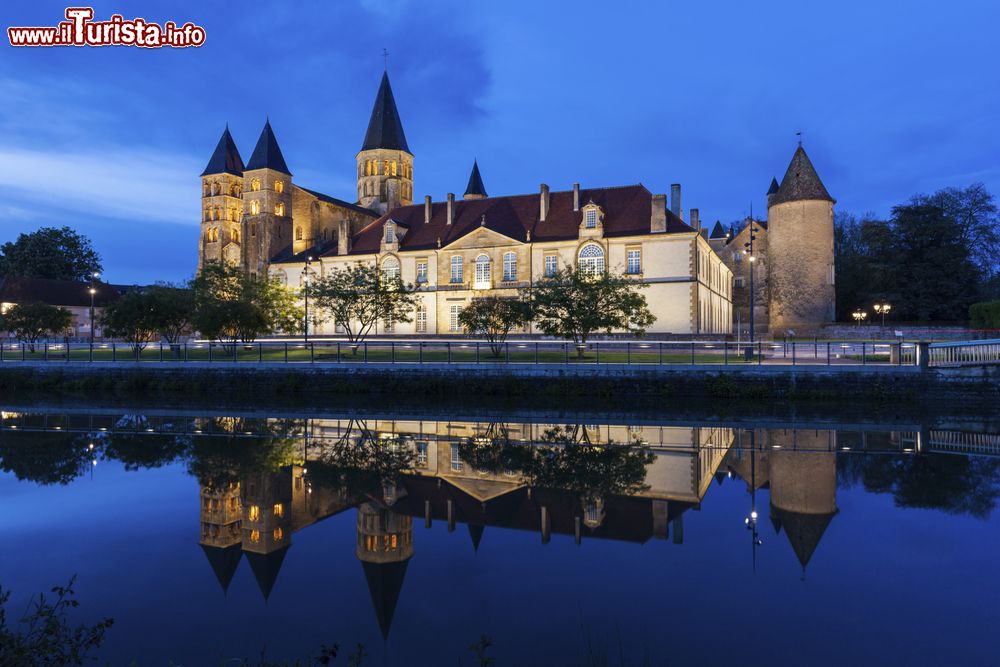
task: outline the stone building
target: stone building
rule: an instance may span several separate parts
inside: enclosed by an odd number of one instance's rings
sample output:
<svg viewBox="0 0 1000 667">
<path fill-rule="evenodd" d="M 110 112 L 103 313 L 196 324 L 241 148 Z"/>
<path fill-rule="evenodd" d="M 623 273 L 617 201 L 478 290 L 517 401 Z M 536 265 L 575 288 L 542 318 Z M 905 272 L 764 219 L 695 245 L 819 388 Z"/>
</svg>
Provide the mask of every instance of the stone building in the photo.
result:
<svg viewBox="0 0 1000 667">
<path fill-rule="evenodd" d="M 35 303 L 43 303 L 61 308 L 69 312 L 71 316 L 69 328 L 64 332 L 57 332 L 57 337 L 88 338 L 91 333 L 92 319 L 95 339 L 103 338 L 101 322 L 105 308 L 116 301 L 129 290 L 136 288 L 99 282 L 89 282 L 19 277 L 0 279 L 0 316 L 15 305 L 27 305 Z M 91 294 L 93 288 L 93 299 Z"/>
<path fill-rule="evenodd" d="M 270 124 L 266 122 L 249 162 L 245 166 L 227 127 L 202 175 L 202 227 L 199 261 L 223 261 L 239 265 L 252 274 L 275 276 L 291 289 L 301 289 L 308 274 L 319 277 L 336 268 L 365 262 L 417 286 L 418 302 L 410 324 L 381 323 L 377 334 L 462 334 L 457 315 L 472 299 L 489 294 L 510 295 L 565 266 L 624 273 L 649 285 L 644 294 L 656 319 L 651 333 L 724 334 L 731 332 L 731 273 L 699 231 L 697 208 L 690 211 L 690 225 L 683 220 L 679 185 L 672 186 L 669 209 L 666 195 L 655 194 L 642 185 L 582 188 L 553 191 L 543 183 L 535 194 L 488 197 L 478 163 L 474 163 L 464 197 L 413 204 L 413 160 L 387 74 L 383 75 L 361 149 L 356 155 L 357 197 L 355 204 L 295 185 Z M 310 321 L 310 333 L 336 334 L 336 322 Z"/>
<path fill-rule="evenodd" d="M 750 271 L 754 273 L 754 328 L 759 333 L 785 334 L 791 332 L 802 334 L 814 333 L 835 320 L 833 224 L 833 199 L 827 191 L 801 144 L 796 150 L 780 184 L 773 178 L 767 194 L 768 214 L 766 221 L 748 219 L 737 229 L 725 229 L 717 222 L 709 237 L 709 243 L 733 273 L 733 311 L 739 332 L 749 331 L 750 313 Z M 747 251 L 751 233 L 755 236 L 753 257 Z"/>
</svg>

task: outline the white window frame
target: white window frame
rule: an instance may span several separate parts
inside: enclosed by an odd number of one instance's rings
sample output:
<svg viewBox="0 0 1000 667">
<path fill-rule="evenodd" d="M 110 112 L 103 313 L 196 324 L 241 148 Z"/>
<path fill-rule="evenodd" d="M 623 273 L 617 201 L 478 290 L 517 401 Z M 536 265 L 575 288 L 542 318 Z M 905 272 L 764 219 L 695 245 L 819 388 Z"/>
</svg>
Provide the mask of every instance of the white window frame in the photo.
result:
<svg viewBox="0 0 1000 667">
<path fill-rule="evenodd" d="M 423 304 L 416 304 L 415 321 L 415 328 L 417 333 L 427 333 L 427 307 Z"/>
<path fill-rule="evenodd" d="M 418 441 L 416 444 L 416 463 L 417 467 L 426 468 L 428 463 L 428 441 Z"/>
<path fill-rule="evenodd" d="M 418 261 L 416 265 L 416 282 L 419 284 L 427 284 L 427 261 Z"/>
<path fill-rule="evenodd" d="M 585 273 L 592 275 L 598 275 L 604 273 L 605 269 L 605 253 L 603 248 L 599 244 L 591 243 L 582 247 L 578 254 L 578 267 Z"/>
<path fill-rule="evenodd" d="M 459 446 L 456 444 L 451 444 L 451 470 L 457 472 L 464 471 L 464 463 L 460 456 Z"/>
<path fill-rule="evenodd" d="M 401 269 L 399 259 L 393 256 L 387 256 L 382 261 L 381 269 L 383 281 L 394 280 L 400 278 L 400 271 Z"/>
<path fill-rule="evenodd" d="M 394 243 L 394 230 L 392 225 L 387 224 L 385 227 L 385 243 L 390 244 Z"/>
<path fill-rule="evenodd" d="M 633 275 L 642 273 L 642 252 L 641 248 L 626 248 L 626 272 Z M 633 259 L 635 259 L 633 267 Z"/>
<path fill-rule="evenodd" d="M 463 263 L 463 258 L 459 255 L 453 255 L 450 261 L 450 283 L 462 283 L 464 274 Z"/>
<path fill-rule="evenodd" d="M 517 278 L 517 254 L 514 252 L 506 252 L 503 256 L 503 281 L 515 281 Z"/>
<path fill-rule="evenodd" d="M 491 286 L 491 262 L 490 258 L 487 254 L 483 253 L 476 257 L 475 264 L 475 274 L 474 289 L 489 289 Z"/>
<path fill-rule="evenodd" d="M 450 331 L 454 333 L 460 332 L 462 331 L 462 327 L 458 318 L 463 306 L 456 304 L 450 306 Z"/>
<path fill-rule="evenodd" d="M 555 254 L 546 254 L 544 257 L 544 277 L 553 277 L 558 270 L 558 256 Z"/>
<path fill-rule="evenodd" d="M 585 229 L 596 229 L 597 223 L 597 209 L 591 208 L 586 210 L 585 215 Z"/>
</svg>

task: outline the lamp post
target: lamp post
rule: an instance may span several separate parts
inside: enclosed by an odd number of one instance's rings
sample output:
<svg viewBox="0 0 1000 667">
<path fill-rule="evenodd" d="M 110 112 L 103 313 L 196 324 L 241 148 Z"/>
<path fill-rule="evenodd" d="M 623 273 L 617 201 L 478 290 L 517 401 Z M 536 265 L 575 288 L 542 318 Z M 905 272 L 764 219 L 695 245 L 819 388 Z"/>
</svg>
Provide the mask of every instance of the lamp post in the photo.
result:
<svg viewBox="0 0 1000 667">
<path fill-rule="evenodd" d="M 90 297 L 90 307 L 89 311 L 90 327 L 89 336 L 91 349 L 93 348 L 94 340 L 94 326 L 95 304 L 95 296 L 97 291 L 94 283 L 99 279 L 100 275 L 98 272 L 93 272 L 90 286 L 88 290 Z"/>
<path fill-rule="evenodd" d="M 759 231 L 751 216 L 749 235 L 749 240 L 744 244 L 745 248 L 745 252 L 748 256 L 749 268 L 749 345 L 745 351 L 745 356 L 748 362 L 752 357 L 755 332 L 754 297 L 754 262 L 757 258 L 754 254 L 754 242 Z"/>
<path fill-rule="evenodd" d="M 867 318 L 868 314 L 867 312 L 859 309 L 853 312 L 852 315 L 856 322 L 858 327 L 860 327 L 863 321 Z"/>
<path fill-rule="evenodd" d="M 303 270 L 304 294 L 304 341 L 308 343 L 309 329 L 308 302 L 308 293 L 309 287 L 312 257 L 310 256 L 306 258 L 305 267 Z"/>
<path fill-rule="evenodd" d="M 754 572 L 756 569 L 756 561 L 757 547 L 762 545 L 757 528 L 758 514 L 756 510 L 756 501 L 755 494 L 756 490 L 755 467 L 756 462 L 755 459 L 756 450 L 755 439 L 755 429 L 750 429 L 750 444 L 751 478 L 750 483 L 751 505 L 751 513 L 745 520 L 746 528 L 750 531 L 752 548 L 752 565 Z M 742 444 L 742 432 L 740 439 Z"/>
<path fill-rule="evenodd" d="M 881 304 L 875 304 L 874 309 L 876 313 L 881 315 L 882 323 L 881 325 L 883 330 L 885 327 L 885 320 L 886 316 L 891 309 L 891 304 L 886 302 Z"/>
</svg>

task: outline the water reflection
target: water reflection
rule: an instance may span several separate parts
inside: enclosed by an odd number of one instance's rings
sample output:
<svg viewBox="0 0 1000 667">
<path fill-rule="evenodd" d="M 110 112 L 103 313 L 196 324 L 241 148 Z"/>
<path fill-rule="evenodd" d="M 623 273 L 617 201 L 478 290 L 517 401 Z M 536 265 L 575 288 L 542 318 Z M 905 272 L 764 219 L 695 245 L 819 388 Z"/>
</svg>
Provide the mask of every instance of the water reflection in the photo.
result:
<svg viewBox="0 0 1000 667">
<path fill-rule="evenodd" d="M 744 485 L 753 567 L 763 546 L 764 516 L 779 539 L 777 548 L 791 548 L 804 574 L 838 513 L 838 489 L 860 487 L 871 493 L 891 495 L 897 506 L 928 508 L 985 519 L 995 508 L 1000 490 L 1000 436 L 986 432 L 925 428 L 801 428 L 659 423 L 545 423 L 526 419 L 480 422 L 439 419 L 388 419 L 346 415 L 326 418 L 113 414 L 84 411 L 59 413 L 3 412 L 0 433 L 0 468 L 22 480 L 61 486 L 93 470 L 97 461 L 119 461 L 130 471 L 182 462 L 199 484 L 199 544 L 223 594 L 227 592 L 244 555 L 264 601 L 272 595 L 295 535 L 327 518 L 347 511 L 356 513 L 355 550 L 382 636 L 388 638 L 411 560 L 419 557 L 420 537 L 413 524 L 453 532 L 463 523 L 477 552 L 492 531 L 531 531 L 544 546 L 556 535 L 570 536 L 578 546 L 589 539 L 641 543 L 656 539 L 684 544 L 684 520 L 694 521 L 714 482 Z M 758 506 L 758 493 L 766 490 L 766 507 Z"/>
</svg>

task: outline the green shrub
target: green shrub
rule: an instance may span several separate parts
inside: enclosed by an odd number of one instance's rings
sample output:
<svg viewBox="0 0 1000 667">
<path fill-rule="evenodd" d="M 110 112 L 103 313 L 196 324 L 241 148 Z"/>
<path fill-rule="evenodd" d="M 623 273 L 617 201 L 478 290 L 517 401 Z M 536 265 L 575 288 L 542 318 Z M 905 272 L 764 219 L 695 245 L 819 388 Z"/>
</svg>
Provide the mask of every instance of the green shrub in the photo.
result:
<svg viewBox="0 0 1000 667">
<path fill-rule="evenodd" d="M 995 329 L 1000 328 L 1000 300 L 976 303 L 970 306 L 969 311 L 970 327 L 980 329 Z"/>
</svg>

